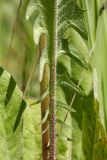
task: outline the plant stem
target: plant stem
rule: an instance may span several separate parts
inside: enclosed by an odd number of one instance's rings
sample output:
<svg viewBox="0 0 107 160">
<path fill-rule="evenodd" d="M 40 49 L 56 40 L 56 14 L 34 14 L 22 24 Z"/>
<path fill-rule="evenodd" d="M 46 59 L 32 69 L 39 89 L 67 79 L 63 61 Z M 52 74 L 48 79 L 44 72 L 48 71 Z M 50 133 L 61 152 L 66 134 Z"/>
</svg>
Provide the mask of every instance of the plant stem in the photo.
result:
<svg viewBox="0 0 107 160">
<path fill-rule="evenodd" d="M 42 160 L 48 160 L 49 158 L 49 123 L 48 114 L 47 114 L 49 110 L 49 94 L 47 94 L 43 101 L 41 103 L 41 113 L 42 129 Z M 50 70 L 49 65 L 50 64 L 46 63 L 45 62 L 43 70 L 43 74 L 42 79 L 40 83 L 40 94 L 42 98 L 43 95 L 46 91 L 49 85 L 50 74 Z M 44 32 L 42 35 L 41 33 L 39 44 L 39 51 L 40 59 L 41 57 L 43 53 L 42 53 L 45 48 L 47 48 L 47 36 Z"/>
<path fill-rule="evenodd" d="M 44 160 L 48 160 L 49 154 L 49 120 L 47 115 L 47 118 L 46 116 L 48 109 L 49 111 L 49 95 L 47 95 L 44 99 L 42 103 L 41 104 L 41 112 L 42 128 L 42 159 Z M 43 95 L 47 88 L 49 84 L 49 65 L 47 64 L 45 64 L 43 74 L 43 78 L 40 84 L 41 97 Z M 46 119 L 45 120 L 43 123 L 43 119 L 46 117 Z"/>
<path fill-rule="evenodd" d="M 11 49 L 13 40 L 16 27 L 17 23 L 18 17 L 22 3 L 22 0 L 20 0 L 18 7 L 16 16 L 13 28 L 11 38 L 9 48 L 9 52 L 10 50 Z"/>
<path fill-rule="evenodd" d="M 34 61 L 32 65 L 31 70 L 27 83 L 23 94 L 24 96 L 25 97 L 30 84 L 32 78 L 33 72 L 34 74 L 35 67 L 37 63 L 39 54 L 39 49 L 37 47 L 36 54 L 34 56 Z"/>
<path fill-rule="evenodd" d="M 58 46 L 57 47 L 58 43 L 57 37 L 58 38 L 57 32 L 58 20 L 58 1 L 56 0 L 54 2 L 54 16 L 53 27 L 54 25 L 53 30 L 53 35 L 52 46 L 52 50 L 51 55 L 52 53 L 50 60 L 50 106 L 49 104 L 50 112 L 50 153 L 49 160 L 55 160 L 56 158 L 56 58 Z"/>
<path fill-rule="evenodd" d="M 27 70 L 26 72 L 27 68 L 27 53 L 25 51 L 24 56 L 23 64 L 22 75 L 22 92 L 24 92 L 26 87 L 26 78 Z"/>
<path fill-rule="evenodd" d="M 22 0 L 20 0 L 19 3 L 16 14 L 16 16 L 12 30 L 12 32 L 9 46 L 8 51 L 8 52 L 10 56 L 10 52 L 12 48 L 12 45 L 14 37 L 17 24 L 19 14 L 21 6 L 22 6 Z M 8 62 L 9 62 L 7 57 L 6 66 L 8 66 Z M 7 55 L 8 57 L 8 54 Z"/>
</svg>

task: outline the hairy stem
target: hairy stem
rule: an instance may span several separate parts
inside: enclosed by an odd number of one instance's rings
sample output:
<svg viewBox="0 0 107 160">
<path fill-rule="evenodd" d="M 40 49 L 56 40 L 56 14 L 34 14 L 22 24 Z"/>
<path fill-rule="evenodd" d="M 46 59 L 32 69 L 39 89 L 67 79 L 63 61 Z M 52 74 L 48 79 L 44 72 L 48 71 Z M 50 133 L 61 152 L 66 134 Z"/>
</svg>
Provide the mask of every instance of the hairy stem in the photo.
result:
<svg viewBox="0 0 107 160">
<path fill-rule="evenodd" d="M 57 40 L 58 36 L 57 33 L 58 19 L 57 14 L 58 16 L 57 12 L 58 10 L 57 6 L 58 8 L 57 2 L 58 4 L 57 0 L 55 0 L 54 3 L 54 12 L 53 31 L 52 47 L 52 50 L 51 55 L 52 53 L 50 60 L 50 106 L 49 104 L 50 108 L 50 155 L 49 160 L 55 160 L 56 158 L 56 63 L 57 47 L 58 49 L 57 44 L 58 43 Z"/>
</svg>

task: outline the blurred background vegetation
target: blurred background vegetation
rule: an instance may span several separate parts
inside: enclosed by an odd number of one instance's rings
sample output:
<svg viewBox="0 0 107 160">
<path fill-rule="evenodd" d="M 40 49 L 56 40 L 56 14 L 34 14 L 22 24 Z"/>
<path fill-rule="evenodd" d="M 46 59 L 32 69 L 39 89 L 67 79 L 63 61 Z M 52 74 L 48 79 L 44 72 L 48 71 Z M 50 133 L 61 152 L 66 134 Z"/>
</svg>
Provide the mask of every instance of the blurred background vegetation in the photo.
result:
<svg viewBox="0 0 107 160">
<path fill-rule="evenodd" d="M 33 38 L 33 21 L 27 21 L 26 18 L 26 11 L 29 1 L 30 0 L 0 0 L 0 66 L 1 66 L 9 72 L 14 78 L 20 89 L 24 92 L 30 74 L 32 69 L 36 52 L 36 47 Z M 40 107 L 36 105 L 37 106 L 30 106 L 28 110 L 27 108 L 24 115 L 24 134 L 23 132 L 24 140 L 24 155 L 23 159 L 30 160 L 28 159 L 32 160 L 35 159 L 35 156 L 38 160 L 41 156 L 41 132 L 40 117 L 41 113 L 40 112 Z M 27 95 L 28 100 L 30 101 L 29 98 L 34 98 L 34 99 L 39 97 L 39 83 L 38 79 L 39 76 L 38 72 L 39 69 L 38 64 L 35 68 L 28 90 Z"/>
<path fill-rule="evenodd" d="M 32 21 L 27 21 L 25 17 L 26 11 L 29 1 L 30 0 L 7 0 L 0 0 L 0 65 L 13 75 L 14 78 L 22 91 L 24 91 L 29 75 L 31 71 L 32 65 L 36 51 L 36 48 L 33 39 L 33 27 Z M 39 95 L 39 91 L 38 86 L 39 88 L 38 77 L 38 73 L 36 67 L 27 93 L 28 96 L 34 96 L 34 97 Z"/>
</svg>

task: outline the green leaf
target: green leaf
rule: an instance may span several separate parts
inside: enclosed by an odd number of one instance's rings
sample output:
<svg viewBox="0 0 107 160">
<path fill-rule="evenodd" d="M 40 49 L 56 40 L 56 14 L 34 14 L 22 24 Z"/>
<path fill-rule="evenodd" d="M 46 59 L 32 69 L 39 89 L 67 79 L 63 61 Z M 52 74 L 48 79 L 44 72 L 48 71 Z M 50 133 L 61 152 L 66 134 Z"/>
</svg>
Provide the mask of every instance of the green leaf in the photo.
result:
<svg viewBox="0 0 107 160">
<path fill-rule="evenodd" d="M 40 105 L 36 105 L 32 106 L 28 106 L 25 111 L 24 113 L 24 117 L 23 134 L 24 143 L 23 156 L 23 160 L 29 160 L 40 159 L 41 151 L 41 115 L 40 117 L 41 113 Z"/>
<path fill-rule="evenodd" d="M 71 109 L 69 105 L 59 101 L 57 101 L 57 106 L 59 110 L 60 107 L 65 109 L 66 110 L 70 112 L 75 112 L 72 107 Z"/>
<path fill-rule="evenodd" d="M 97 24 L 96 39 L 96 44 L 94 54 L 95 55 L 94 58 L 94 63 L 96 72 L 97 84 L 96 84 L 96 80 L 94 80 L 94 82 L 96 85 L 98 98 L 100 105 L 101 110 L 100 108 L 101 112 L 102 110 L 103 115 L 100 116 L 105 128 L 106 128 L 106 132 L 107 130 L 107 97 L 106 99 L 107 95 L 107 78 L 106 69 L 106 65 L 107 53 L 106 55 L 107 49 L 107 44 L 106 46 L 107 38 L 107 27 L 106 29 L 107 23 L 107 10 L 106 8 L 101 12 L 103 13 L 99 16 Z M 102 2 L 99 7 L 100 8 L 102 7 L 103 3 L 104 2 Z M 107 2 L 105 1 L 104 1 L 105 3 Z"/>
<path fill-rule="evenodd" d="M 83 64 L 83 58 L 85 61 L 84 65 L 86 66 L 86 64 L 89 58 L 89 51 L 87 43 L 87 41 L 82 37 L 81 36 L 76 30 L 72 28 L 69 28 L 64 32 L 63 37 L 64 40 L 68 40 L 68 47 L 71 52 L 73 48 L 74 49 L 77 50 L 82 58 L 81 60 Z M 74 53 L 75 55 L 75 52 Z"/>
<path fill-rule="evenodd" d="M 64 127 L 62 123 L 62 125 L 59 123 L 57 123 L 57 132 L 58 134 L 67 138 L 68 136 L 71 140 L 71 131 L 72 133 L 71 126 L 71 118 L 69 113 L 71 113 L 71 112 L 62 107 L 58 107 L 57 110 L 57 115 L 58 119 L 62 120 L 63 122 L 64 120 L 64 119 L 68 111 L 69 116 L 67 117 L 66 124 L 70 126 L 68 127 Z M 71 141 L 65 141 L 65 140 L 58 137 L 57 140 L 57 159 L 58 159 L 69 157 L 71 150 L 72 149 L 68 146 L 71 146 Z M 67 107 L 67 105 L 68 105 L 66 100 L 65 98 L 65 94 L 62 89 L 62 87 L 61 89 L 58 85 L 57 90 L 57 103 L 58 101 L 60 102 L 66 105 L 64 106 Z M 69 105 L 68 107 L 70 108 Z M 60 106 L 60 103 L 59 104 Z"/>
<path fill-rule="evenodd" d="M 70 57 L 81 66 L 85 68 L 86 69 L 88 69 L 88 65 L 84 57 L 78 50 L 79 49 L 75 49 L 70 42 L 69 44 L 68 42 L 69 41 L 65 39 L 64 41 L 63 39 L 63 45 L 64 47 L 63 48 L 65 52 L 65 54 L 69 56 Z"/>
<path fill-rule="evenodd" d="M 59 22 L 58 25 L 59 23 L 58 29 L 59 33 L 59 37 L 61 37 L 60 39 L 62 38 L 63 34 L 65 31 L 66 30 L 71 27 L 76 28 L 77 30 L 77 27 L 79 32 L 80 30 L 80 34 L 85 35 L 87 34 L 84 34 L 86 30 L 85 29 L 83 21 L 83 15 L 84 11 L 78 7 L 77 2 L 75 0 L 71 0 L 65 1 L 67 0 L 60 0 L 58 6 L 59 6 L 58 10 L 59 8 L 59 15 L 58 13 L 59 18 Z"/>
<path fill-rule="evenodd" d="M 92 159 L 95 160 L 100 159 L 98 160 L 103 160 L 107 159 L 107 136 L 103 126 L 101 120 L 99 116 L 99 102 L 95 100 L 94 101 L 94 96 L 92 92 L 84 101 L 83 106 L 83 128 L 82 126 L 83 132 L 83 150 L 85 158 L 88 160 Z"/>
<path fill-rule="evenodd" d="M 65 136 L 64 136 L 57 134 L 57 137 L 63 140 L 68 141 L 72 141 L 72 139 Z"/>
<path fill-rule="evenodd" d="M 58 83 L 60 86 L 64 86 L 70 89 L 79 94 L 84 96 L 85 95 L 82 89 L 75 84 L 68 76 L 67 74 L 63 74 L 65 75 L 58 76 Z"/>
<path fill-rule="evenodd" d="M 60 119 L 57 118 L 57 122 L 62 126 L 65 128 L 70 128 L 70 126 Z"/>
<path fill-rule="evenodd" d="M 0 160 L 15 160 L 13 159 L 21 160 L 23 156 L 23 130 L 22 115 L 26 107 L 26 103 L 23 99 L 23 96 L 16 83 L 12 76 L 6 71 L 2 68 L 0 66 Z"/>
<path fill-rule="evenodd" d="M 71 112 L 71 117 L 72 129 L 71 127 L 72 131 L 72 137 L 71 135 L 72 143 L 72 149 L 71 147 L 72 156 L 74 159 L 81 160 L 85 160 L 84 155 L 83 157 L 82 144 L 82 124 L 83 118 L 82 111 L 83 113 L 82 108 L 82 106 L 83 98 L 82 98 L 78 95 L 77 94 L 74 100 L 74 103 L 72 105 L 73 110 L 75 110 L 75 112 Z M 71 98 L 70 102 L 70 104 L 72 100 Z"/>
<path fill-rule="evenodd" d="M 99 3 L 100 5 L 102 0 L 89 0 L 91 1 L 82 0 L 82 1 L 80 0 L 82 5 L 80 6 L 86 10 L 86 12 L 84 12 L 84 18 L 86 19 L 84 19 L 86 27 L 87 27 L 88 35 L 88 39 L 89 45 L 92 49 L 94 42 L 95 44 L 96 35 L 97 23 L 99 15 L 99 9 L 100 11 L 99 5 Z"/>
</svg>

